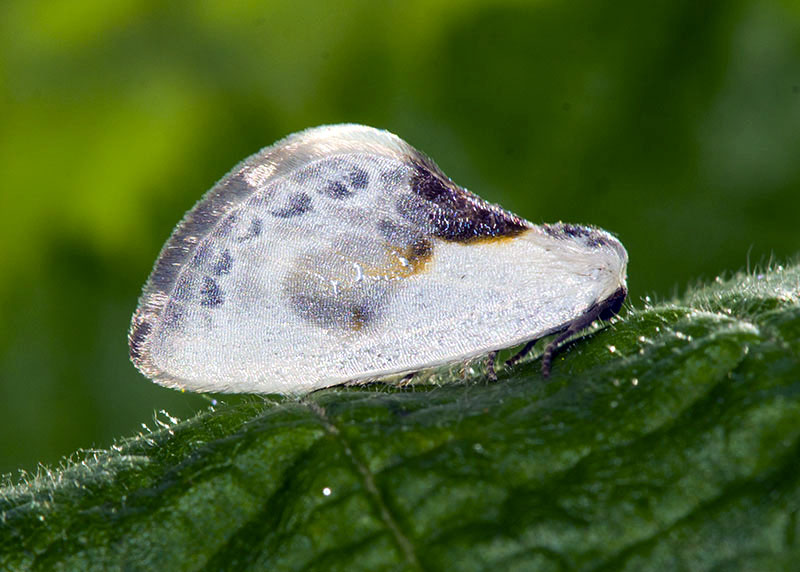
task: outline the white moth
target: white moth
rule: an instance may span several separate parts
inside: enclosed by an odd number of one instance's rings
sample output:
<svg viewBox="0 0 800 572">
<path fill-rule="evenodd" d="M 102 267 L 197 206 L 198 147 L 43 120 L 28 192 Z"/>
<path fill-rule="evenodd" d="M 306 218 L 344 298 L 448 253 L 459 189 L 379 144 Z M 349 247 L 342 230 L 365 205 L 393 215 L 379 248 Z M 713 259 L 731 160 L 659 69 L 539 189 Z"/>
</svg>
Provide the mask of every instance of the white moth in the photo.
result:
<svg viewBox="0 0 800 572">
<path fill-rule="evenodd" d="M 293 134 L 243 161 L 222 179 L 186 214 L 160 253 L 133 316 L 129 337 L 130 357 L 144 375 L 165 386 L 196 391 L 300 394 L 345 382 L 368 380 L 464 360 L 561 332 L 545 353 L 545 375 L 556 344 L 599 318 L 608 319 L 619 310 L 626 295 L 626 251 L 619 241 L 602 229 L 560 223 L 537 226 L 477 197 L 451 181 L 431 160 L 390 132 L 350 124 L 319 127 Z"/>
</svg>

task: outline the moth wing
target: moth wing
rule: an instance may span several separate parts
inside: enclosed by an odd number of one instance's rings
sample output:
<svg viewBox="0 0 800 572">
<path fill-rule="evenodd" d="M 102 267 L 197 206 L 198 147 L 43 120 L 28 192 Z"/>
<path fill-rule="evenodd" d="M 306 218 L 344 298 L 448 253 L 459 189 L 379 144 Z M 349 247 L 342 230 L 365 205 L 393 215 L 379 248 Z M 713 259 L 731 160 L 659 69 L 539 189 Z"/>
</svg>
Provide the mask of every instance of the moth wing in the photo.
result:
<svg viewBox="0 0 800 572">
<path fill-rule="evenodd" d="M 299 380 L 313 383 L 326 363 L 318 361 L 320 352 L 344 351 L 345 337 L 363 328 L 398 281 L 412 273 L 428 254 L 423 233 L 400 221 L 396 206 L 398 188 L 407 186 L 411 171 L 405 158 L 407 145 L 389 133 L 353 124 L 312 129 L 289 137 L 240 163 L 202 198 L 178 226 L 160 254 L 134 316 L 129 338 L 132 361 L 149 377 L 165 385 L 198 390 L 229 391 L 294 391 Z"/>
<path fill-rule="evenodd" d="M 199 391 L 303 393 L 319 387 L 417 369 L 475 355 L 555 331 L 578 316 L 620 282 L 620 245 L 604 232 L 584 228 L 584 237 L 533 225 L 461 189 L 440 172 L 432 162 L 392 134 L 363 126 L 344 125 L 312 129 L 287 138 L 242 162 L 203 197 L 178 226 L 161 253 L 135 313 L 129 338 L 132 359 L 144 374 L 161 384 Z"/>
</svg>

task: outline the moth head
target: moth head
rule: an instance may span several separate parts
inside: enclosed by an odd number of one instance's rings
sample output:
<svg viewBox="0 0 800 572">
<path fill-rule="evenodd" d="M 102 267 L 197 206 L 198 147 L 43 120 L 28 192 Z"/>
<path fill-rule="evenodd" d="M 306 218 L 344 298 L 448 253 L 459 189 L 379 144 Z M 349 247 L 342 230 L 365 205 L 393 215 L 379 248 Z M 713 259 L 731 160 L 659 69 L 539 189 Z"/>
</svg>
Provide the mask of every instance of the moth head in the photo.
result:
<svg viewBox="0 0 800 572">
<path fill-rule="evenodd" d="M 607 285 L 604 289 L 603 298 L 613 296 L 619 288 L 626 288 L 628 254 L 620 241 L 610 233 L 596 227 L 559 222 L 552 224 L 545 224 L 540 227 L 544 235 L 551 240 L 552 248 L 558 251 L 558 255 L 566 260 L 590 279 Z"/>
</svg>

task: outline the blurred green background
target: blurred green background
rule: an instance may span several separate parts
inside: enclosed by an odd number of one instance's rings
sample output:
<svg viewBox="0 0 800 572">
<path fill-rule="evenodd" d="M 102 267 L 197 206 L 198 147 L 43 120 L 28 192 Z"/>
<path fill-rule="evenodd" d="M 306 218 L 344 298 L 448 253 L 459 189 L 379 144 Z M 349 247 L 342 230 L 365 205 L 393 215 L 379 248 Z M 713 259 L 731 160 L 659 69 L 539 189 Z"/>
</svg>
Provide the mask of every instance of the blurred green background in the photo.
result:
<svg viewBox="0 0 800 572">
<path fill-rule="evenodd" d="M 141 377 L 127 360 L 126 333 L 141 287 L 161 246 L 184 212 L 236 162 L 287 134 L 314 125 L 348 121 L 388 128 L 433 157 L 455 181 L 535 222 L 569 221 L 595 224 L 617 233 L 629 250 L 631 301 L 638 306 L 644 296 L 668 297 L 692 283 L 769 260 L 786 261 L 800 249 L 800 2 L 786 1 L 529 2 L 435 1 L 147 2 L 143 0 L 48 2 L 15 0 L 0 5 L 0 276 L 0 472 L 35 469 L 38 462 L 51 464 L 78 448 L 107 447 L 114 437 L 133 434 L 161 408 L 182 418 L 209 404 L 203 398 L 160 388 Z"/>
</svg>

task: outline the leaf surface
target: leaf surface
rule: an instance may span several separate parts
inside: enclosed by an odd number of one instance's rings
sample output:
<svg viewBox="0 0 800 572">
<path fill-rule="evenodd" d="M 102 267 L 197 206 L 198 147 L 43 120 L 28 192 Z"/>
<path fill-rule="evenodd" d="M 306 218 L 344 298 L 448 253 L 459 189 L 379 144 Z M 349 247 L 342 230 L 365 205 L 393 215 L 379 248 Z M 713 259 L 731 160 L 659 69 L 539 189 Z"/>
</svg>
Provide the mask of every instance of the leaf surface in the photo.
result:
<svg viewBox="0 0 800 572">
<path fill-rule="evenodd" d="M 679 301 L 630 310 L 613 324 L 576 339 L 556 355 L 551 378 L 542 380 L 538 358 L 500 372 L 500 381 L 491 385 L 482 374 L 461 379 L 454 367 L 448 383 L 420 382 L 404 388 L 391 386 L 339 387 L 315 393 L 301 400 L 255 398 L 233 405 L 220 405 L 182 423 L 160 415 L 158 429 L 120 442 L 109 451 L 81 451 L 58 467 L 14 482 L 9 477 L 0 492 L 0 568 L 47 570 L 67 569 L 438 570 L 546 570 L 781 569 L 800 557 L 800 266 L 791 266 L 756 275 L 740 275 L 691 292 Z"/>
</svg>

